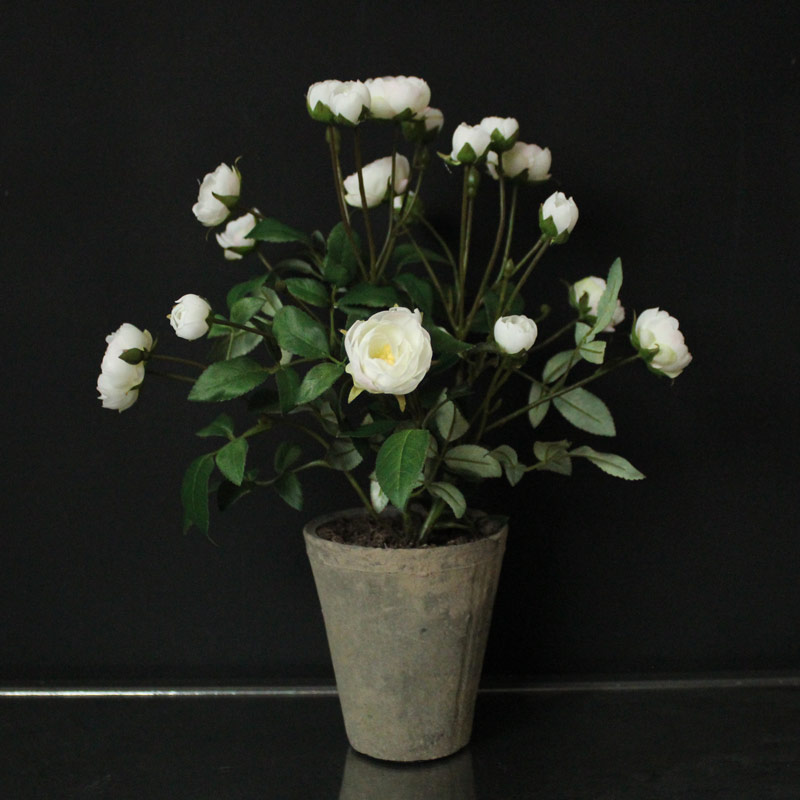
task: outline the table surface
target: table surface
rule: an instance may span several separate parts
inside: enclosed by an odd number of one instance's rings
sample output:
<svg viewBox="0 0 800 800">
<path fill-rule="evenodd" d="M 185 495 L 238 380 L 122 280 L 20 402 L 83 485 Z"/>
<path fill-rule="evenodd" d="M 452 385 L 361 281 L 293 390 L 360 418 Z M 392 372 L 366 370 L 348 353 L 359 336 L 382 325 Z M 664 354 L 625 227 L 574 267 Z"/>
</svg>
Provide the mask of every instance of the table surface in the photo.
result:
<svg viewBox="0 0 800 800">
<path fill-rule="evenodd" d="M 733 683 L 725 685 L 636 684 L 535 687 L 525 691 L 490 691 L 479 694 L 472 744 L 455 756 L 427 764 L 395 765 L 359 756 L 348 748 L 336 696 L 326 693 L 177 694 L 170 696 L 3 696 L 0 701 L 0 794 L 5 798 L 207 799 L 346 800 L 482 800 L 526 798 L 613 800 L 721 799 L 796 800 L 800 795 L 800 687 L 797 683 L 754 685 Z"/>
</svg>

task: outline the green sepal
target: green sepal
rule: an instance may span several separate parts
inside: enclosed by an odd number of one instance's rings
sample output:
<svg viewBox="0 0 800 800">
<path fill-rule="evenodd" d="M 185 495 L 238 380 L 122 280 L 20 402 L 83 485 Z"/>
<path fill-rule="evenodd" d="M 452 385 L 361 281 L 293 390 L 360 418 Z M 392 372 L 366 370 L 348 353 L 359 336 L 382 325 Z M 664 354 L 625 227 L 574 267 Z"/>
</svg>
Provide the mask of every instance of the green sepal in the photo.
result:
<svg viewBox="0 0 800 800">
<path fill-rule="evenodd" d="M 212 196 L 224 205 L 227 209 L 231 210 L 236 207 L 239 201 L 239 195 L 222 195 L 212 192 Z"/>
</svg>

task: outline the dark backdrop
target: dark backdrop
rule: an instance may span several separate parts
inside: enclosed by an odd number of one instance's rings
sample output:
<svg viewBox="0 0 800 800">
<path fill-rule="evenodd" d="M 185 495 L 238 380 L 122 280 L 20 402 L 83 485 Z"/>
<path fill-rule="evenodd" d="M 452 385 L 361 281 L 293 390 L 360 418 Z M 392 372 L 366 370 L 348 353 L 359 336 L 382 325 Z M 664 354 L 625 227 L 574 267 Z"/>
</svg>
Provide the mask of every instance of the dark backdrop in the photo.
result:
<svg viewBox="0 0 800 800">
<path fill-rule="evenodd" d="M 2 145 L 3 381 L 3 501 L 0 564 L 0 680 L 324 678 L 330 674 L 322 622 L 300 535 L 303 520 L 342 504 L 347 486 L 322 481 L 299 514 L 268 495 L 250 497 L 211 524 L 214 545 L 195 532 L 183 537 L 178 492 L 184 467 L 207 444 L 191 435 L 218 410 L 186 405 L 181 387 L 149 380 L 137 406 L 121 415 L 101 409 L 93 390 L 107 333 L 126 320 L 161 334 L 170 351 L 191 355 L 197 346 L 174 342 L 164 317 L 176 296 L 195 291 L 221 305 L 228 285 L 253 273 L 253 263 L 229 264 L 190 213 L 199 177 L 241 154 L 247 196 L 264 211 L 300 228 L 329 228 L 336 219 L 321 128 L 306 117 L 303 93 L 313 80 L 405 73 L 426 77 L 446 118 L 446 141 L 457 123 L 494 113 L 518 116 L 524 139 L 552 147 L 558 184 L 577 199 L 582 216 L 571 242 L 543 263 L 547 285 L 605 272 L 618 254 L 626 267 L 623 297 L 629 311 L 660 305 L 679 317 L 695 361 L 673 385 L 637 367 L 597 388 L 614 410 L 620 432 L 615 443 L 576 438 L 624 454 L 649 476 L 643 483 L 621 483 L 584 465 L 572 479 L 538 474 L 515 493 L 493 486 L 483 501 L 512 515 L 512 531 L 486 663 L 488 675 L 601 674 L 800 668 L 800 542 L 794 493 L 797 480 L 798 92 L 798 14 L 793 3 L 404 2 L 195 3 L 187 14 L 170 4 L 18 4 L 5 11 Z M 436 166 L 429 187 L 432 214 L 453 227 L 458 183 Z M 526 209 L 535 232 L 533 199 Z"/>
</svg>

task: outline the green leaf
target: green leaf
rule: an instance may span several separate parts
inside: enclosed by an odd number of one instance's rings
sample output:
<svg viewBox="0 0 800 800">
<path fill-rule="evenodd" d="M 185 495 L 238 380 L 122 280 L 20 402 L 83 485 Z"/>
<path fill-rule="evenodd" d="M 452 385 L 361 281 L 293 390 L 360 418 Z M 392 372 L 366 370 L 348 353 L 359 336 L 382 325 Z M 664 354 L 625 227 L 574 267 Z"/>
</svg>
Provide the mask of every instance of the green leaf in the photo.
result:
<svg viewBox="0 0 800 800">
<path fill-rule="evenodd" d="M 550 401 L 546 400 L 528 411 L 528 418 L 533 428 L 538 427 L 541 423 L 550 407 Z M 528 404 L 534 403 L 541 399 L 544 389 L 544 385 L 536 381 L 532 381 L 528 399 Z"/>
<path fill-rule="evenodd" d="M 485 447 L 471 444 L 455 446 L 448 451 L 443 459 L 447 467 L 458 474 L 476 478 L 501 477 L 502 473 L 501 465 L 495 457 L 491 455 Z"/>
<path fill-rule="evenodd" d="M 365 306 L 373 308 L 388 308 L 399 303 L 400 299 L 395 288 L 391 286 L 376 286 L 364 283 L 359 283 L 343 295 L 338 301 L 338 306 L 344 309 L 356 306 Z"/>
<path fill-rule="evenodd" d="M 535 442 L 533 448 L 535 457 L 538 459 L 540 468 L 560 474 L 567 475 L 571 475 L 572 469 L 572 465 L 570 457 L 567 451 L 570 444 L 567 440 L 553 442 Z"/>
<path fill-rule="evenodd" d="M 237 486 L 241 485 L 245 471 L 246 458 L 248 450 L 248 444 L 247 440 L 242 438 L 232 440 L 219 451 L 216 456 L 216 464 L 222 474 L 229 480 Z"/>
<path fill-rule="evenodd" d="M 281 348 L 298 356 L 310 358 L 326 358 L 329 354 L 328 338 L 325 331 L 320 323 L 301 310 L 293 306 L 284 306 L 275 313 L 273 325 L 273 332 Z"/>
<path fill-rule="evenodd" d="M 288 505 L 297 510 L 302 510 L 303 504 L 303 497 L 302 488 L 299 480 L 295 474 L 291 472 L 286 472 L 277 479 L 274 486 L 278 494 Z"/>
<path fill-rule="evenodd" d="M 606 284 L 606 288 L 598 302 L 597 314 L 597 318 L 592 328 L 592 333 L 596 334 L 600 332 L 611 323 L 616 306 L 617 301 L 623 278 L 622 273 L 621 259 L 617 258 L 613 263 L 609 271 Z"/>
<path fill-rule="evenodd" d="M 268 278 L 268 274 L 264 274 L 235 285 L 229 290 L 226 300 L 229 309 L 240 299 L 244 297 L 258 292 Z"/>
<path fill-rule="evenodd" d="M 430 323 L 424 325 L 431 337 L 432 350 L 437 354 L 453 354 L 465 351 L 471 349 L 472 345 L 457 339 L 442 327 Z"/>
<path fill-rule="evenodd" d="M 284 366 L 277 370 L 275 373 L 276 382 L 278 387 L 280 411 L 284 415 L 289 413 L 297 404 L 297 396 L 300 385 L 300 378 L 296 371 L 290 367 Z"/>
<path fill-rule="evenodd" d="M 433 313 L 434 295 L 434 291 L 433 287 L 428 280 L 419 277 L 410 273 L 402 273 L 394 278 L 394 284 L 407 294 L 411 300 L 414 307 L 418 308 L 423 313 L 423 317 L 432 317 Z"/>
<path fill-rule="evenodd" d="M 272 288 L 264 286 L 261 290 L 261 292 L 264 297 L 264 304 L 262 308 L 262 313 L 268 316 L 274 316 L 279 309 L 283 307 L 283 304 L 276 292 Z"/>
<path fill-rule="evenodd" d="M 325 459 L 334 469 L 345 471 L 349 471 L 355 468 L 362 462 L 363 458 L 349 438 L 337 438 L 331 444 L 326 454 Z"/>
<path fill-rule="evenodd" d="M 327 249 L 323 264 L 323 275 L 326 280 L 339 286 L 350 284 L 358 271 L 358 260 L 352 244 L 343 224 L 339 223 L 332 230 L 327 242 Z M 353 236 L 356 246 L 360 248 L 357 234 L 353 231 Z"/>
<path fill-rule="evenodd" d="M 606 346 L 606 342 L 601 340 L 595 340 L 581 344 L 579 350 L 579 355 L 588 362 L 595 364 L 602 364 L 604 360 Z"/>
<path fill-rule="evenodd" d="M 300 446 L 294 443 L 283 441 L 277 446 L 274 458 L 274 467 L 276 472 L 280 474 L 284 472 L 298 460 L 302 454 L 302 450 Z"/>
<path fill-rule="evenodd" d="M 208 502 L 209 480 L 214 468 L 214 454 L 204 454 L 191 462 L 184 475 L 181 490 L 181 498 L 184 511 L 184 532 L 194 524 L 204 533 L 208 533 L 209 523 L 209 509 Z"/>
<path fill-rule="evenodd" d="M 274 243 L 297 242 L 310 245 L 311 241 L 310 237 L 306 234 L 290 227 L 273 218 L 267 218 L 258 221 L 252 231 L 247 234 L 245 238 Z"/>
<path fill-rule="evenodd" d="M 542 375 L 544 383 L 551 383 L 557 380 L 566 373 L 571 360 L 573 359 L 573 350 L 566 350 L 558 353 L 553 356 L 546 362 Z"/>
<path fill-rule="evenodd" d="M 259 334 L 236 330 L 227 329 L 228 333 L 225 339 L 218 339 L 214 344 L 211 351 L 211 360 L 218 361 L 231 359 L 248 354 L 265 341 L 264 337 Z"/>
<path fill-rule="evenodd" d="M 397 508 L 404 510 L 410 494 L 417 484 L 425 461 L 430 435 L 428 431 L 423 429 L 407 429 L 393 434 L 384 442 L 377 456 L 375 470 L 376 477 L 382 489 Z"/>
<path fill-rule="evenodd" d="M 234 434 L 234 424 L 232 418 L 226 413 L 222 413 L 211 423 L 197 432 L 196 435 L 204 438 L 214 436 L 219 436 L 227 438 L 232 438 Z"/>
<path fill-rule="evenodd" d="M 507 445 L 501 445 L 490 452 L 490 455 L 496 459 L 501 465 L 509 484 L 513 487 L 521 480 L 525 473 L 525 466 L 519 462 L 517 453 L 513 448 Z"/>
<path fill-rule="evenodd" d="M 430 263 L 437 263 L 448 264 L 448 259 L 434 251 L 424 248 L 417 248 L 414 244 L 408 243 L 404 243 L 396 247 L 392 255 L 392 259 L 398 270 L 410 264 L 423 263 L 423 257 Z"/>
<path fill-rule="evenodd" d="M 328 289 L 319 281 L 312 278 L 302 277 L 286 278 L 286 288 L 291 295 L 304 302 L 319 307 L 330 307 L 330 297 Z"/>
<path fill-rule="evenodd" d="M 616 432 L 614 422 L 610 411 L 606 405 L 600 398 L 586 390 L 579 387 L 553 399 L 553 404 L 566 420 L 576 427 L 587 432 L 603 436 L 615 436 Z"/>
<path fill-rule="evenodd" d="M 305 260 L 297 258 L 287 258 L 289 259 L 284 259 L 274 264 L 273 269 L 277 272 L 289 271 L 289 270 L 307 275 L 314 275 L 316 270 Z"/>
<path fill-rule="evenodd" d="M 312 401 L 329 389 L 344 372 L 344 367 L 339 364 L 325 362 L 316 365 L 307 372 L 300 385 L 295 402 L 299 405 Z"/>
<path fill-rule="evenodd" d="M 429 492 L 432 496 L 445 501 L 450 507 L 455 517 L 459 519 L 463 516 L 466 511 L 466 501 L 463 494 L 457 487 L 450 483 L 446 482 L 433 482 L 427 487 Z"/>
<path fill-rule="evenodd" d="M 445 441 L 453 441 L 465 434 L 469 427 L 469 424 L 463 416 L 453 401 L 448 400 L 437 408 L 435 416 L 436 425 L 440 434 Z"/>
<path fill-rule="evenodd" d="M 242 396 L 261 384 L 268 378 L 269 373 L 262 365 L 246 356 L 242 356 L 230 360 L 213 363 L 202 372 L 188 394 L 188 400 L 203 402 L 218 402 Z"/>
<path fill-rule="evenodd" d="M 368 438 L 386 433 L 396 427 L 398 423 L 396 420 L 385 419 L 375 421 L 365 424 L 354 430 L 342 430 L 339 435 L 354 438 Z"/>
<path fill-rule="evenodd" d="M 569 455 L 586 458 L 606 473 L 616 477 L 628 480 L 640 480 L 645 478 L 644 474 L 635 468 L 631 463 L 621 456 L 609 453 L 598 452 L 587 446 L 582 446 L 571 451 Z"/>
<path fill-rule="evenodd" d="M 265 302 L 263 297 L 243 297 L 235 302 L 231 307 L 230 312 L 230 321 L 239 324 L 245 324 L 263 308 Z"/>
</svg>

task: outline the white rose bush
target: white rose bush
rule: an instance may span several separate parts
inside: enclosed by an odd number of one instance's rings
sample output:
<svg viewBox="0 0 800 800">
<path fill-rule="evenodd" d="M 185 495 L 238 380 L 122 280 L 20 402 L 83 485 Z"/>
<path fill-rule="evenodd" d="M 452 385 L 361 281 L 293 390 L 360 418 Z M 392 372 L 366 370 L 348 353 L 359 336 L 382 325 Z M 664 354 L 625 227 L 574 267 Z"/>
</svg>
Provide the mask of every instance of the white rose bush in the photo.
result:
<svg viewBox="0 0 800 800">
<path fill-rule="evenodd" d="M 338 474 L 376 520 L 390 508 L 402 518 L 407 547 L 433 542 L 438 535 L 474 525 L 468 501 L 471 487 L 483 480 L 507 480 L 513 487 L 531 472 L 572 473 L 574 461 L 585 460 L 612 476 L 634 481 L 645 477 L 624 457 L 563 439 L 550 441 L 540 434 L 556 418 L 583 436 L 611 438 L 617 431 L 609 407 L 588 385 L 627 365 L 639 362 L 659 376 L 675 379 L 692 361 L 677 320 L 658 306 L 627 315 L 621 301 L 622 267 L 618 258 L 604 276 L 556 275 L 566 286 L 559 311 L 531 295 L 531 276 L 552 246 L 565 245 L 578 228 L 578 203 L 564 192 L 543 190 L 553 162 L 550 149 L 521 141 L 518 119 L 491 115 L 458 124 L 438 157 L 433 143 L 447 123 L 426 82 L 418 77 L 390 76 L 358 81 L 322 80 L 308 87 L 306 109 L 323 130 L 339 221 L 308 232 L 263 214 L 243 199 L 239 166 L 222 163 L 203 178 L 192 210 L 199 223 L 214 231 L 228 269 L 241 271 L 224 299 L 189 292 L 162 310 L 170 325 L 159 340 L 128 322 L 109 335 L 96 387 L 103 407 L 121 412 L 155 390 L 147 374 L 189 384 L 189 402 L 231 405 L 196 434 L 211 443 L 186 469 L 181 492 L 186 526 L 209 532 L 211 495 L 221 510 L 257 489 L 268 489 L 299 510 L 314 469 Z M 421 184 L 440 164 L 439 177 L 460 176 L 461 190 L 456 213 L 458 235 L 449 240 L 427 219 Z M 392 151 L 365 165 L 361 137 L 373 126 L 394 128 Z M 249 444 L 255 436 L 275 437 L 272 463 L 254 463 Z M 497 215 L 487 222 L 476 213 L 476 197 L 483 191 L 497 196 Z M 168 339 L 199 352 L 205 339 L 207 352 L 187 358 L 162 352 Z M 538 205 L 538 214 L 525 211 L 524 192 Z M 480 230 L 484 247 L 473 246 Z"/>
</svg>

